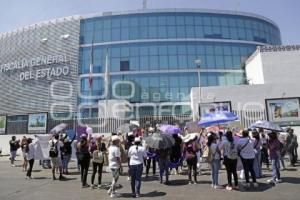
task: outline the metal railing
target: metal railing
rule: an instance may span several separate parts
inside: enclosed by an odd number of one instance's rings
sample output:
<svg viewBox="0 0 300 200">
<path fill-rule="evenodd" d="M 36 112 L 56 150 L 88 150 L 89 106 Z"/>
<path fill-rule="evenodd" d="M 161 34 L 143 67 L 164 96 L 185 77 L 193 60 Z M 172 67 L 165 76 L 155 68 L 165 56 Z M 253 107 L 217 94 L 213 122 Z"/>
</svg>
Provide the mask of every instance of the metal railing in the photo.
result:
<svg viewBox="0 0 300 200">
<path fill-rule="evenodd" d="M 129 123 L 130 121 L 129 119 L 109 118 L 87 118 L 81 119 L 74 118 L 70 119 L 64 119 L 58 120 L 48 119 L 47 128 L 48 133 L 52 128 L 61 123 L 65 123 L 68 124 L 68 129 L 76 130 L 76 127 L 80 125 L 87 125 L 92 127 L 95 133 L 108 133 L 115 132 L 118 127 L 124 123 Z M 151 126 L 153 127 L 157 124 L 177 124 L 181 127 L 185 126 L 186 122 L 192 121 L 192 116 L 188 115 L 177 115 L 175 116 L 169 115 L 165 116 L 145 116 L 130 120 L 138 121 L 141 127 L 147 127 Z M 239 118 L 239 122 L 242 127 L 246 128 L 250 126 L 254 122 L 258 120 L 266 120 L 266 110 L 232 110 Z M 6 134 L 28 134 L 28 121 L 22 121 L 7 121 L 7 127 Z"/>
</svg>

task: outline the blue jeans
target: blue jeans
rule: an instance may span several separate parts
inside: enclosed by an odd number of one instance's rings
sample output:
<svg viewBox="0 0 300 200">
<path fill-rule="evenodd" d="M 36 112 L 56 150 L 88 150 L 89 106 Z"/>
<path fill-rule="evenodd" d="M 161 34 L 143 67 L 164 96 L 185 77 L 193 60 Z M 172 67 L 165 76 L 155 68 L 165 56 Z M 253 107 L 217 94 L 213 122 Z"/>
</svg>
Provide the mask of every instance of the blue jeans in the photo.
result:
<svg viewBox="0 0 300 200">
<path fill-rule="evenodd" d="M 253 167 L 256 177 L 257 178 L 258 178 L 262 177 L 261 162 L 261 152 L 259 149 L 258 151 L 255 155 L 254 161 L 253 163 Z"/>
<path fill-rule="evenodd" d="M 277 180 L 275 179 L 280 179 L 280 159 L 278 158 L 274 159 L 271 159 L 272 167 L 272 177 L 275 182 Z"/>
<path fill-rule="evenodd" d="M 219 172 L 221 165 L 221 161 L 218 159 L 214 159 L 211 164 L 211 170 L 212 180 L 212 184 L 215 185 L 213 186 L 218 185 Z"/>
<path fill-rule="evenodd" d="M 140 194 L 141 182 L 142 175 L 143 171 L 143 164 L 138 164 L 140 165 L 130 165 L 131 184 L 132 193 L 134 194 L 138 194 L 138 195 Z"/>
<path fill-rule="evenodd" d="M 71 155 L 63 155 L 62 164 L 64 173 L 65 172 L 69 171 L 68 170 L 68 165 L 70 161 Z"/>
<path fill-rule="evenodd" d="M 166 181 L 167 183 L 169 180 L 169 160 L 163 159 L 159 159 L 158 164 L 159 164 L 160 172 L 160 180 L 162 183 L 163 179 L 163 175 L 165 171 Z"/>
</svg>

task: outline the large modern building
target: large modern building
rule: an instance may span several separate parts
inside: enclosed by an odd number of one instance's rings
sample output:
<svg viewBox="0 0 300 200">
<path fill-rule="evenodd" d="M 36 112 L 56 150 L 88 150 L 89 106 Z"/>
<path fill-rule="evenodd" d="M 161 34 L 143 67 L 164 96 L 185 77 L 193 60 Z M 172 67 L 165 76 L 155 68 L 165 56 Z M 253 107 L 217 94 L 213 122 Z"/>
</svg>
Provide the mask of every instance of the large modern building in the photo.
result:
<svg viewBox="0 0 300 200">
<path fill-rule="evenodd" d="M 6 116 L 7 121 L 28 121 L 29 114 L 42 113 L 48 113 L 51 118 L 58 116 L 71 116 L 75 113 L 80 113 L 82 117 L 93 117 L 102 116 L 100 106 L 102 101 L 110 102 L 123 100 L 132 105 L 126 115 L 136 116 L 147 115 L 191 114 L 190 93 L 192 87 L 235 85 L 246 84 L 245 67 L 245 61 L 255 51 L 257 46 L 281 44 L 280 31 L 276 23 L 262 16 L 256 14 L 226 11 L 195 9 L 156 9 L 125 12 L 108 12 L 84 16 L 76 16 L 44 22 L 6 33 L 0 34 L 0 116 Z"/>
</svg>

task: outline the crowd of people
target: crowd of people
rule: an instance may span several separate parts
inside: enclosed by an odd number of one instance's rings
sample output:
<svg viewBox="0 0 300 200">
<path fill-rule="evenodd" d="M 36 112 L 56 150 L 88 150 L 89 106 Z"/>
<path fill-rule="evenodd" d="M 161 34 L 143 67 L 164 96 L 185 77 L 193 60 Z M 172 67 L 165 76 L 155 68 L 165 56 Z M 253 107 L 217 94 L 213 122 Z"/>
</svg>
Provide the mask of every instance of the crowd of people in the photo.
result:
<svg viewBox="0 0 300 200">
<path fill-rule="evenodd" d="M 256 180 L 263 177 L 262 166 L 266 165 L 267 170 L 270 170 L 270 163 L 272 168 L 272 177 L 268 182 L 272 184 L 277 184 L 282 182 L 281 175 L 281 171 L 286 169 L 285 159 L 286 153 L 289 157 L 290 166 L 294 166 L 298 159 L 297 150 L 298 145 L 297 138 L 292 128 L 288 128 L 285 135 L 274 132 L 261 129 L 247 130 L 236 132 L 230 130 L 215 132 L 209 132 L 203 129 L 197 133 L 187 134 L 185 133 L 172 135 L 175 142 L 173 146 L 169 148 L 153 149 L 143 139 L 158 131 L 154 128 L 150 128 L 146 131 L 142 132 L 114 133 L 108 138 L 101 136 L 94 137 L 90 134 L 82 134 L 78 140 L 74 141 L 75 137 L 70 139 L 68 135 L 62 132 L 55 134 L 49 139 L 49 155 L 52 165 L 52 179 L 56 180 L 56 173 L 59 172 L 59 180 L 65 180 L 65 175 L 69 175 L 68 167 L 72 153 L 72 145 L 75 144 L 76 154 L 81 176 L 81 184 L 82 188 L 101 188 L 102 180 L 103 167 L 108 164 L 108 170 L 111 174 L 111 183 L 108 193 L 111 197 L 116 197 L 116 188 L 119 177 L 124 171 L 121 163 L 127 163 L 128 167 L 128 179 L 131 184 L 131 188 L 133 197 L 139 197 L 141 193 L 142 177 L 145 167 L 145 178 L 149 177 L 150 167 L 154 176 L 156 175 L 157 163 L 159 168 L 159 183 L 168 185 L 173 183 L 169 176 L 171 174 L 177 175 L 181 173 L 183 169 L 187 168 L 188 175 L 187 179 L 189 184 L 197 184 L 199 176 L 202 170 L 207 166 L 211 171 L 211 187 L 215 189 L 239 190 L 239 179 L 246 179 L 243 185 L 246 189 L 252 187 L 256 188 L 260 186 Z M 27 179 L 31 179 L 35 156 L 35 139 L 23 137 L 20 142 L 14 135 L 9 142 L 11 155 L 10 156 L 11 165 L 13 168 L 17 150 L 21 148 L 23 160 L 22 167 Z M 219 182 L 219 175 L 223 163 L 227 173 L 227 183 L 225 187 Z M 88 184 L 88 174 L 90 166 L 92 164 L 91 185 Z M 250 185 L 250 176 L 252 181 Z M 96 174 L 97 178 L 95 183 Z"/>
</svg>

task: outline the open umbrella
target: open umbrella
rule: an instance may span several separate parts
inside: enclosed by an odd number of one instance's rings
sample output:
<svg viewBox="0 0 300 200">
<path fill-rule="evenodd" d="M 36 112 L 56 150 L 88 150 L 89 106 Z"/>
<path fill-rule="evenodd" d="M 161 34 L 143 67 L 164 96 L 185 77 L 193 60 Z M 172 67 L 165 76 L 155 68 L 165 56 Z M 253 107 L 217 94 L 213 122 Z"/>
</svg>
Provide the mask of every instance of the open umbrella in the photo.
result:
<svg viewBox="0 0 300 200">
<path fill-rule="evenodd" d="M 173 125 L 164 125 L 160 126 L 159 130 L 165 133 L 173 135 L 174 134 L 179 134 L 183 131 L 178 127 Z"/>
<path fill-rule="evenodd" d="M 66 129 L 68 125 L 69 124 L 63 123 L 60 124 L 56 126 L 50 130 L 50 134 L 55 134 L 60 132 Z"/>
<path fill-rule="evenodd" d="M 258 120 L 260 121 L 257 121 L 254 123 L 250 125 L 249 129 L 260 128 L 273 131 L 278 132 L 284 132 L 284 130 L 278 125 L 273 123 L 273 122 L 262 120 Z"/>
<path fill-rule="evenodd" d="M 200 121 L 198 123 L 199 126 L 206 126 L 217 125 L 233 121 L 237 120 L 238 118 L 234 113 L 226 111 L 216 111 L 218 112 L 214 112 L 208 113 L 202 116 Z"/>
<path fill-rule="evenodd" d="M 119 133 L 128 133 L 133 131 L 139 128 L 140 127 L 134 124 L 124 123 L 126 124 L 123 124 L 119 127 L 117 128 L 116 132 Z"/>
<path fill-rule="evenodd" d="M 167 134 L 160 133 L 156 132 L 149 136 L 144 138 L 145 143 L 151 148 L 158 149 L 166 149 L 171 147 L 175 144 L 175 140 L 174 139 L 171 135 Z"/>
<path fill-rule="evenodd" d="M 186 125 L 187 131 L 190 133 L 195 133 L 193 132 L 199 133 L 201 131 L 201 127 L 198 126 L 198 122 L 194 121 L 192 122 L 187 122 Z"/>
</svg>

